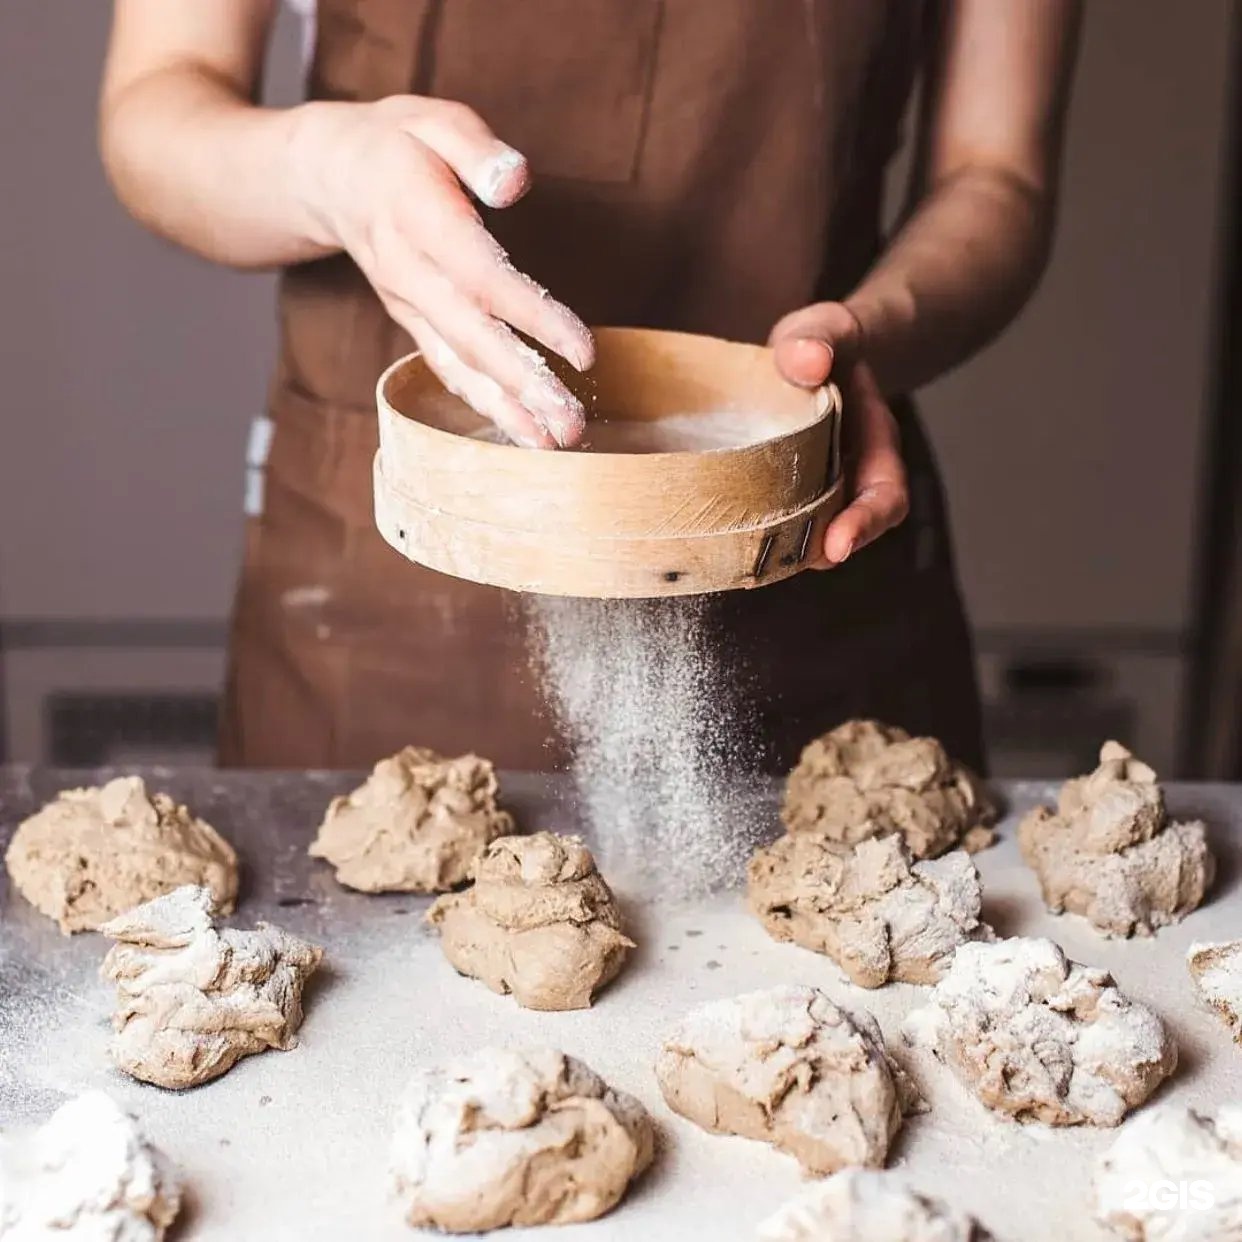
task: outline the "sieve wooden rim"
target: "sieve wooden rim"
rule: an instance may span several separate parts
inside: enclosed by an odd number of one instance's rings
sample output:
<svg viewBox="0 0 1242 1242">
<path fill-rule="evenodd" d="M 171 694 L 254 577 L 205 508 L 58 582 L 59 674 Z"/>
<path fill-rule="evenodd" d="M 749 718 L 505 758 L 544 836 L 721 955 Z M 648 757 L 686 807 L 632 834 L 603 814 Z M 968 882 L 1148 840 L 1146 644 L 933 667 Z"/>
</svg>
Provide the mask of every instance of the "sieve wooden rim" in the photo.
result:
<svg viewBox="0 0 1242 1242">
<path fill-rule="evenodd" d="M 815 557 L 826 521 L 841 508 L 840 463 L 841 396 L 834 384 L 815 390 L 795 389 L 779 378 L 768 349 L 704 337 L 636 329 L 605 328 L 596 330 L 600 403 L 632 421 L 729 408 L 764 410 L 789 427 L 760 442 L 695 452 L 636 453 L 536 451 L 474 438 L 447 428 L 471 425 L 464 405 L 447 395 L 418 355 L 409 355 L 387 368 L 377 385 L 380 444 L 374 471 L 376 522 L 384 538 L 409 560 L 482 583 L 541 593 L 613 597 L 695 593 L 765 584 L 786 578 Z"/>
<path fill-rule="evenodd" d="M 626 371 L 629 359 L 641 359 L 648 367 L 648 393 L 658 386 L 659 373 L 681 367 L 712 376 L 703 394 L 669 393 L 670 412 L 696 398 L 706 407 L 724 398 L 734 384 L 762 390 L 753 399 L 798 403 L 803 421 L 788 431 L 756 443 L 696 452 L 643 453 L 541 452 L 459 436 L 422 420 L 416 399 L 420 393 L 444 402 L 444 391 L 417 353 L 399 360 L 384 372 L 377 386 L 380 448 L 386 478 L 405 494 L 432 509 L 519 528 L 558 533 L 569 529 L 603 535 L 694 534 L 741 527 L 796 511 L 823 492 L 831 467 L 841 396 L 833 384 L 816 390 L 796 390 L 778 377 L 767 349 L 686 334 L 606 327 L 595 332 L 601 367 L 611 365 L 611 375 Z M 604 393 L 598 399 L 623 404 L 627 396 Z M 398 409 L 394 394 L 406 398 Z"/>
<path fill-rule="evenodd" d="M 635 598 L 695 594 L 770 585 L 801 571 L 817 556 L 828 524 L 845 505 L 844 478 L 838 478 L 828 489 L 799 510 L 756 526 L 694 535 L 660 536 L 607 536 L 580 534 L 550 539 L 546 532 L 505 526 L 430 509 L 391 485 L 384 476 L 382 456 L 376 453 L 373 477 L 377 529 L 388 544 L 408 559 L 434 570 L 480 583 L 529 593 L 600 598 Z"/>
</svg>

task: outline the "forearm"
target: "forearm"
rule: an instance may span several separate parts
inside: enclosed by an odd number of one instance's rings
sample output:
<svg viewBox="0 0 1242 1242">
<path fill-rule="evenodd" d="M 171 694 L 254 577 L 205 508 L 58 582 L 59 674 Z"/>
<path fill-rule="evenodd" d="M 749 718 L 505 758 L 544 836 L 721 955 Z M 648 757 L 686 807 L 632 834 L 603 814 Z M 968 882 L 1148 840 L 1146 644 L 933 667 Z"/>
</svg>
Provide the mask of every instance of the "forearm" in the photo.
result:
<svg viewBox="0 0 1242 1242">
<path fill-rule="evenodd" d="M 239 96 L 235 86 L 200 65 L 180 64 L 162 67 L 105 96 L 101 110 L 101 149 L 106 170 L 120 200 L 138 220 L 153 231 L 210 260 L 244 268 L 266 267 L 318 257 L 331 249 L 305 205 L 297 171 L 297 155 L 311 105 L 285 110 L 264 109 Z"/>
<path fill-rule="evenodd" d="M 909 392 L 958 365 L 994 338 L 1018 313 L 1037 284 L 1046 263 L 1052 231 L 1052 198 L 1015 176 L 994 168 L 965 168 L 941 181 L 920 203 L 875 266 L 845 302 L 860 324 L 865 352 L 885 393 Z"/>
</svg>

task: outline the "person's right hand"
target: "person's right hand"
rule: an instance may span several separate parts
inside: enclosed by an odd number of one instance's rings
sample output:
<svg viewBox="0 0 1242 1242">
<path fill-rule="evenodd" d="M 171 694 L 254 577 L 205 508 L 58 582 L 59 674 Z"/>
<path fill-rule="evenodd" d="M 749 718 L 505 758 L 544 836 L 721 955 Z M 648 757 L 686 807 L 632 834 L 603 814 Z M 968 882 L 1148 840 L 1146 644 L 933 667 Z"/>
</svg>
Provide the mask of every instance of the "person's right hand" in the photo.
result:
<svg viewBox="0 0 1242 1242">
<path fill-rule="evenodd" d="M 530 173 L 524 156 L 498 139 L 474 111 L 462 104 L 412 96 L 397 96 L 372 103 L 314 103 L 305 105 L 292 148 L 298 195 L 307 211 L 317 244 L 347 250 L 375 289 L 392 318 L 412 336 L 428 364 L 445 385 L 522 446 L 534 447 L 570 446 L 580 440 L 585 422 L 582 404 L 551 371 L 542 357 L 515 334 L 515 327 L 584 371 L 594 363 L 594 339 L 580 319 L 509 262 L 507 255 L 485 227 L 470 195 L 492 209 L 511 206 L 529 189 Z"/>
</svg>

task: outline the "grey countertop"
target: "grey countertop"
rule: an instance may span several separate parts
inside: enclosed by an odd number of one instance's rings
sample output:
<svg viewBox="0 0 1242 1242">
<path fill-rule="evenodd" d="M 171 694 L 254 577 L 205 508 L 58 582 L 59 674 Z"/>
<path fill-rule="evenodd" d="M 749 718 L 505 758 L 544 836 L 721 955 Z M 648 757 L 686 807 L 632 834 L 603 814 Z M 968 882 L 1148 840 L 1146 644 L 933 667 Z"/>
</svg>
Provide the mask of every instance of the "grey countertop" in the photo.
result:
<svg viewBox="0 0 1242 1242">
<path fill-rule="evenodd" d="M 225 1242 L 409 1237 L 387 1192 L 386 1148 L 396 1096 L 413 1065 L 497 1043 L 550 1043 L 581 1058 L 652 1109 L 663 1138 L 657 1163 L 613 1213 L 596 1223 L 559 1229 L 557 1239 L 753 1238 L 755 1225 L 801 1185 L 795 1162 L 754 1143 L 703 1134 L 664 1108 L 651 1069 L 660 1038 L 683 1011 L 700 1001 L 783 982 L 814 983 L 846 1007 L 869 1009 L 930 1100 L 931 1112 L 908 1121 L 891 1159 L 916 1185 L 970 1208 L 1002 1239 L 1101 1238 L 1087 1211 L 1091 1162 L 1110 1137 L 1106 1132 L 1015 1125 L 988 1114 L 941 1069 L 902 1045 L 899 1025 L 926 990 L 901 984 L 869 993 L 849 985 L 828 959 L 769 940 L 735 891 L 681 904 L 652 901 L 636 878 L 611 873 L 639 948 L 620 978 L 586 1012 L 533 1014 L 453 973 L 420 918 L 428 899 L 401 895 L 365 896 L 337 886 L 330 868 L 305 854 L 329 797 L 357 784 L 358 774 L 139 769 L 151 785 L 184 800 L 235 843 L 243 870 L 236 926 L 267 919 L 325 946 L 325 966 L 307 990 L 307 1018 L 297 1050 L 249 1058 L 218 1082 L 173 1094 L 131 1081 L 110 1068 L 106 1053 L 111 995 L 97 974 L 106 945 L 94 934 L 66 938 L 0 881 L 0 1125 L 38 1122 L 70 1093 L 101 1086 L 142 1118 L 151 1136 L 183 1168 L 191 1203 L 177 1237 Z M 1169 786 L 1171 812 L 1206 819 L 1221 871 L 1208 903 L 1178 926 L 1147 940 L 1109 942 L 1077 918 L 1048 916 L 1014 847 L 1015 816 L 1056 791 L 1046 783 L 1002 785 L 1011 806 L 997 845 L 976 857 L 985 889 L 985 915 L 1001 934 L 1052 935 L 1073 958 L 1110 968 L 1123 990 L 1157 1008 L 1179 1039 L 1182 1067 L 1160 1096 L 1209 1107 L 1226 1098 L 1242 1100 L 1242 1054 L 1218 1019 L 1195 1004 L 1183 961 L 1190 942 L 1242 935 L 1242 786 Z M 513 774 L 501 777 L 505 798 L 524 829 L 578 830 L 564 778 Z M 92 783 L 110 774 L 0 768 L 0 849 L 18 822 L 66 785 Z M 762 831 L 776 830 L 775 788 L 755 806 Z"/>
</svg>

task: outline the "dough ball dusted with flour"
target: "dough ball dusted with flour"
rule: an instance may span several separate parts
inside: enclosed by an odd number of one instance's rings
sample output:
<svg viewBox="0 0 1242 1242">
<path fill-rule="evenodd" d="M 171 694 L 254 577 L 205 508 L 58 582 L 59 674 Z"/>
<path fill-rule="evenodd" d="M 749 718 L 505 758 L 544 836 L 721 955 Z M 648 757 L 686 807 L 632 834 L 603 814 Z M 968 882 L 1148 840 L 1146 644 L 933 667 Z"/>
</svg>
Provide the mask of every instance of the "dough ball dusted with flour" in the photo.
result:
<svg viewBox="0 0 1242 1242">
<path fill-rule="evenodd" d="M 868 1013 L 848 1014 L 815 988 L 784 986 L 708 1003 L 692 1011 L 664 1041 L 655 1067 L 664 1098 L 672 1109 L 708 1131 L 762 1140 L 796 1157 L 806 1171 L 821 1176 L 851 1165 L 882 1166 L 905 1112 L 915 1111 L 922 1104 L 904 1072 L 888 1057 L 879 1029 Z"/>
<path fill-rule="evenodd" d="M 831 957 L 857 986 L 876 988 L 891 980 L 924 984 L 937 982 L 959 945 L 986 927 L 980 923 L 981 892 L 978 874 L 968 855 L 961 850 L 913 864 L 900 836 L 866 839 L 851 847 L 810 833 L 791 833 L 755 853 L 749 867 L 749 899 L 751 907 L 774 939 L 793 942 Z"/>
<path fill-rule="evenodd" d="M 107 954 L 100 973 L 118 986 L 111 1055 L 118 1067 L 135 1078 L 171 1089 L 190 1087 L 223 1075 L 242 1057 L 272 1048 L 286 1050 L 294 1047 L 302 1018 L 303 985 L 321 962 L 322 950 L 262 922 L 252 931 L 214 929 L 211 894 L 203 888 L 183 887 L 112 920 L 100 930 L 118 942 Z"/>
<path fill-rule="evenodd" d="M 514 831 L 513 818 L 497 806 L 498 784 L 492 763 L 473 754 L 447 759 L 430 750 L 411 746 L 377 763 L 365 783 L 348 795 L 332 799 L 309 854 L 330 861 L 341 884 L 366 892 L 439 892 L 464 883 L 471 865 L 490 841 Z"/>
<path fill-rule="evenodd" d="M 959 845 L 972 852 L 990 845 L 996 809 L 974 774 L 951 759 L 937 739 L 911 736 L 902 729 L 867 720 L 853 720 L 842 725 L 808 744 L 788 779 L 781 815 L 790 832 L 813 832 L 846 844 L 892 833 L 900 833 L 914 858 L 934 857 Z"/>
<path fill-rule="evenodd" d="M 1221 1106 L 1214 1117 L 1172 1104 L 1144 1111 L 1126 1123 L 1097 1162 L 1094 1180 L 1094 1213 L 1096 1220 L 1114 1235 L 1136 1242 L 1232 1242 L 1242 1239 L 1242 1103 Z"/>
<path fill-rule="evenodd" d="M 542 832 L 527 836 L 507 836 L 492 842 L 472 868 L 475 884 L 464 892 L 440 897 L 429 910 L 427 920 L 439 930 L 444 954 L 459 972 L 481 980 L 495 992 L 512 995 L 523 1007 L 542 1010 L 565 1010 L 589 1007 L 595 991 L 616 976 L 634 943 L 621 932 L 621 919 L 612 893 L 598 871 L 591 853 L 579 839 Z"/>
<path fill-rule="evenodd" d="M 237 854 L 218 832 L 164 793 L 149 794 L 141 777 L 122 777 L 97 787 L 67 790 L 19 826 L 7 851 L 6 864 L 16 888 L 41 912 L 56 920 L 64 933 L 93 930 L 108 919 L 144 901 L 188 883 L 208 886 L 221 910 L 231 912 L 238 888 Z"/>
<path fill-rule="evenodd" d="M 1176 1066 L 1178 1049 L 1156 1013 L 1120 994 L 1107 972 L 1069 961 L 1055 943 L 1046 939 L 1015 938 L 988 943 L 971 943 L 960 946 L 944 979 L 933 989 L 929 1005 L 910 1014 L 903 1032 L 908 1042 L 929 1048 L 985 1106 L 1023 1121 L 1038 1120 L 1054 1125 L 1116 1125 L 1128 1110 L 1142 1104 Z"/>
<path fill-rule="evenodd" d="M 991 1235 L 971 1217 L 936 1198 L 919 1193 L 894 1173 L 851 1167 L 803 1190 L 760 1225 L 758 1233 L 759 1242 L 992 1242 Z"/>
<path fill-rule="evenodd" d="M 50 1239 L 87 1242 L 160 1242 L 181 1208 L 181 1185 L 174 1169 L 158 1150 L 148 1143 L 138 1123 L 103 1092 L 90 1092 L 62 1104 L 45 1124 L 29 1135 L 0 1135 L 0 1236 L 7 1242 L 46 1242 Z"/>
<path fill-rule="evenodd" d="M 1170 823 L 1154 771 L 1113 741 L 1101 748 L 1099 767 L 1088 776 L 1068 781 L 1061 790 L 1057 810 L 1043 806 L 1030 813 L 1019 826 L 1018 839 L 1024 859 L 1037 874 L 1046 904 L 1055 913 L 1066 911 L 1085 916 L 1096 929 L 1109 936 L 1151 935 L 1157 928 L 1177 922 L 1201 903 L 1215 873 L 1202 822 Z"/>
<path fill-rule="evenodd" d="M 1204 1003 L 1216 1011 L 1231 1031 L 1236 1042 L 1242 1047 L 1242 939 L 1226 942 L 1192 944 L 1187 954 L 1187 965 L 1196 991 Z"/>
<path fill-rule="evenodd" d="M 391 1152 L 393 1183 L 409 1224 L 457 1232 L 485 1231 L 510 1226 L 572 1223 L 594 1219 L 615 1207 L 630 1183 L 652 1161 L 654 1134 L 651 1118 L 636 1098 L 613 1090 L 584 1063 L 551 1049 L 513 1050 L 488 1047 L 472 1055 L 416 1072 L 401 1102 Z"/>
</svg>

